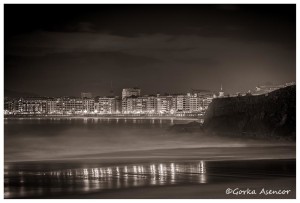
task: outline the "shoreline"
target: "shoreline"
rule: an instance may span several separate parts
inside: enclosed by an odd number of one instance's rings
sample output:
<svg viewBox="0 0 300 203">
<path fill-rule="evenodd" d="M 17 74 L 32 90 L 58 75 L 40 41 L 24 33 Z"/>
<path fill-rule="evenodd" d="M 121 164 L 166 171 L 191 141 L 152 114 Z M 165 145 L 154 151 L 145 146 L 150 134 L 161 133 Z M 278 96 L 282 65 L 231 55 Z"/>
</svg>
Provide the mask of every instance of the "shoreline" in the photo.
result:
<svg viewBox="0 0 300 203">
<path fill-rule="evenodd" d="M 296 145 L 256 145 L 244 147 L 204 147 L 182 148 L 171 148 L 142 150 L 126 151 L 105 152 L 92 154 L 85 154 L 74 156 L 58 157 L 50 159 L 36 160 L 14 160 L 6 161 L 4 157 L 4 164 L 33 163 L 69 163 L 73 162 L 90 164 L 95 163 L 116 164 L 114 163 L 135 162 L 133 163 L 152 161 L 176 161 L 181 162 L 194 160 L 213 161 L 230 161 L 263 160 L 296 160 Z"/>
<path fill-rule="evenodd" d="M 154 116 L 156 117 L 148 116 L 51 116 L 53 115 L 47 116 L 39 116 L 33 115 L 35 116 L 29 115 L 31 116 L 4 116 L 4 119 L 10 120 L 11 119 L 98 119 L 96 118 L 101 119 L 142 119 L 153 120 L 151 119 L 160 120 L 158 119 L 165 120 L 185 120 L 194 121 L 198 121 L 202 118 L 192 118 L 186 117 L 166 116 Z"/>
<path fill-rule="evenodd" d="M 39 192 L 32 193 L 31 187 L 25 187 L 20 193 L 17 186 L 6 184 L 5 187 L 6 194 L 5 199 L 41 199 L 54 199 L 58 198 L 63 199 L 69 198 L 88 199 L 128 199 L 156 198 L 165 199 L 170 199 L 175 198 L 179 199 L 212 198 L 216 199 L 223 198 L 247 198 L 245 199 L 254 198 L 285 198 L 295 198 L 296 188 L 296 173 L 293 169 L 296 163 L 296 159 L 274 159 L 272 160 L 239 160 L 219 163 L 215 163 L 211 162 L 203 163 L 204 172 L 195 171 L 190 169 L 198 169 L 199 163 L 195 165 L 196 162 L 187 160 L 159 163 L 160 162 L 126 163 L 118 163 L 114 165 L 108 165 L 103 163 L 93 164 L 81 163 L 77 164 L 71 163 L 23 163 L 20 165 L 13 165 L 7 169 L 13 171 L 10 176 L 6 173 L 8 180 L 18 179 L 31 183 L 30 179 L 37 180 L 43 180 L 50 183 L 47 188 L 55 188 L 59 185 L 47 181 L 47 178 L 53 178 L 61 183 L 76 178 L 77 183 L 94 183 L 81 185 L 72 190 L 70 186 L 63 186 L 62 190 L 50 190 L 40 187 Z M 230 189 L 241 188 L 242 191 L 247 188 L 257 192 L 249 194 L 241 194 L 227 193 L 229 187 Z M 271 194 L 261 194 L 260 191 L 264 190 L 271 191 L 278 191 L 283 189 L 290 191 L 289 193 L 284 195 Z M 163 178 L 156 179 L 157 175 L 151 170 L 151 166 L 157 167 L 162 166 L 163 173 L 158 176 Z M 134 176 L 128 176 L 123 173 L 119 174 L 114 170 L 123 171 L 131 168 L 130 173 L 137 174 Z M 33 177 L 32 174 L 43 174 L 45 166 L 48 170 L 46 172 L 46 177 L 42 176 Z M 181 169 L 173 175 L 171 166 L 179 167 Z M 94 170 L 99 171 L 104 171 L 103 176 L 97 176 Z M 132 171 L 135 167 L 145 169 L 145 171 Z M 81 174 L 85 171 L 88 173 L 84 178 Z M 68 164 L 64 168 L 62 164 Z M 145 173 L 147 176 L 139 176 Z M 99 179 L 101 181 L 92 182 Z M 267 167 L 271 164 L 272 168 Z M 17 173 L 20 169 L 21 174 Z M 249 163 L 251 165 L 248 170 Z"/>
</svg>

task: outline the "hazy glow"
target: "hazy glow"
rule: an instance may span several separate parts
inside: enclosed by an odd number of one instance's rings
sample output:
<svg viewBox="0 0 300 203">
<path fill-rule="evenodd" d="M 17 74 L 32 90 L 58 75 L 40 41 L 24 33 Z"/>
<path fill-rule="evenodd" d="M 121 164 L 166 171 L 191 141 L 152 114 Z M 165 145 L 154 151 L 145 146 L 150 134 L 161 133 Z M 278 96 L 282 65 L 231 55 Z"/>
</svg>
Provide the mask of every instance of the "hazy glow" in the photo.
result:
<svg viewBox="0 0 300 203">
<path fill-rule="evenodd" d="M 200 162 L 190 163 L 159 163 L 135 165 L 122 165 L 110 167 L 84 168 L 74 169 L 70 169 L 40 173 L 38 172 L 34 174 L 30 173 L 35 176 L 41 175 L 49 177 L 55 176 L 57 181 L 62 181 L 64 180 L 82 182 L 84 191 L 87 191 L 95 189 L 105 189 L 112 188 L 115 183 L 115 188 L 143 186 L 148 184 L 157 185 L 177 184 L 184 180 L 190 175 L 196 176 L 190 181 L 197 183 L 206 183 L 207 178 L 205 173 L 206 169 L 205 162 L 201 160 Z M 30 175 L 26 173 L 28 172 L 20 171 L 18 172 L 19 184 L 26 184 L 26 179 L 24 175 Z M 8 198 L 10 194 L 8 190 L 5 194 Z"/>
</svg>

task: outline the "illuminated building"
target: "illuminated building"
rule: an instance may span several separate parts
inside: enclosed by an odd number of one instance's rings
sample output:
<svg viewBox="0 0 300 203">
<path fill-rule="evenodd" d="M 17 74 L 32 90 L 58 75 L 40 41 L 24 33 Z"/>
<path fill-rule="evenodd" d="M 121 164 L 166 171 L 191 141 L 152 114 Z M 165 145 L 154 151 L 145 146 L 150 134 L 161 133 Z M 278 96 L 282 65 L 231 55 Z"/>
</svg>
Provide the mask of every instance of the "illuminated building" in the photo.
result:
<svg viewBox="0 0 300 203">
<path fill-rule="evenodd" d="M 186 113 L 184 112 L 190 112 L 190 96 L 192 96 L 188 93 L 187 95 L 176 95 L 174 100 L 172 101 L 174 102 L 176 107 L 175 111 L 178 112 Z"/>
<path fill-rule="evenodd" d="M 18 108 L 18 101 L 14 99 L 5 98 L 4 101 L 4 113 L 7 114 L 12 114 L 16 112 Z"/>
<path fill-rule="evenodd" d="M 95 100 L 93 99 L 84 98 L 82 102 L 83 102 L 83 113 L 93 113 L 94 111 L 94 106 Z"/>
<path fill-rule="evenodd" d="M 150 97 L 146 96 L 140 97 L 135 96 L 131 96 L 129 97 L 125 97 L 122 101 L 122 112 L 126 114 L 131 114 L 150 113 L 154 113 L 154 107 L 155 97 Z M 149 105 L 151 106 L 148 106 Z"/>
<path fill-rule="evenodd" d="M 102 114 L 109 114 L 120 113 L 120 105 L 121 103 L 119 97 L 115 97 L 111 96 L 112 97 L 99 97 L 97 107 L 97 113 Z"/>
<path fill-rule="evenodd" d="M 48 112 L 46 111 L 47 107 L 46 98 L 40 97 L 28 97 L 24 98 L 20 98 L 18 101 L 17 110 L 19 113 L 26 114 L 45 114 Z"/>
<path fill-rule="evenodd" d="M 197 97 L 196 93 L 195 95 L 191 95 L 190 98 L 190 111 L 193 112 L 200 112 L 202 109 L 202 101 L 203 99 L 199 97 Z"/>
<path fill-rule="evenodd" d="M 177 112 L 180 111 L 178 112 L 183 112 L 184 108 L 184 97 L 186 96 L 182 95 L 177 95 L 176 98 L 175 103 L 176 101 L 176 110 Z"/>
<path fill-rule="evenodd" d="M 15 114 L 41 114 L 60 115 L 64 115 L 107 114 L 140 114 L 152 116 L 172 115 L 177 116 L 184 116 L 188 114 L 200 115 L 199 112 L 203 113 L 208 107 L 212 100 L 212 94 L 209 92 L 195 90 L 191 93 L 174 95 L 148 95 L 140 96 L 140 89 L 136 88 L 125 88 L 122 92 L 123 99 L 117 96 L 109 96 L 90 98 L 91 94 L 89 93 L 81 93 L 82 98 L 65 96 L 65 97 L 48 98 L 44 97 L 24 98 L 17 99 L 15 100 L 6 98 L 4 105 L 5 113 L 6 115 Z"/>
<path fill-rule="evenodd" d="M 158 95 L 156 99 L 156 112 L 162 114 L 166 113 L 170 113 L 172 109 L 173 106 L 172 99 L 174 97 L 170 96 L 160 96 Z"/>
<path fill-rule="evenodd" d="M 137 106 L 137 97 L 135 96 L 129 96 L 131 97 L 126 97 L 122 99 L 122 113 L 128 114 L 131 113 L 136 113 L 137 111 L 136 112 Z"/>
<path fill-rule="evenodd" d="M 140 96 L 141 90 L 138 88 L 124 88 L 122 91 L 122 113 L 133 113 L 137 112 L 136 106 L 136 102 L 137 102 L 136 98 Z M 141 105 L 143 104 L 139 104 L 140 107 L 138 108 L 142 108 Z"/>
<path fill-rule="evenodd" d="M 206 90 L 192 90 L 192 96 L 190 100 L 191 102 L 191 110 L 192 112 L 196 111 L 197 112 L 206 111 L 209 105 L 212 101 L 214 97 L 214 96 L 213 92 Z"/>
<path fill-rule="evenodd" d="M 219 94 L 218 98 L 219 97 L 224 97 L 224 93 L 225 94 L 222 87 L 222 83 L 221 85 L 221 88 Z"/>
<path fill-rule="evenodd" d="M 147 110 L 147 97 L 138 97 L 136 100 L 136 105 L 135 112 L 138 113 L 145 113 Z"/>
<path fill-rule="evenodd" d="M 134 96 L 139 97 L 141 93 L 141 89 L 137 88 L 124 88 L 122 91 L 122 99 L 125 99 L 123 98 Z"/>
<path fill-rule="evenodd" d="M 202 110 L 205 111 L 207 110 L 209 105 L 212 101 L 213 100 L 213 96 L 209 97 L 206 97 L 202 98 L 202 102 L 201 107 L 202 105 Z"/>
<path fill-rule="evenodd" d="M 73 97 L 61 97 L 63 98 L 58 98 L 56 102 L 56 110 L 55 112 L 59 114 L 82 114 L 83 112 L 83 101 L 81 98 Z"/>
<path fill-rule="evenodd" d="M 56 106 L 57 102 L 57 99 L 51 98 L 52 99 L 48 99 L 46 103 L 47 103 L 47 113 L 50 114 L 54 114 L 59 112 L 58 108 L 57 110 L 57 104 Z"/>
<path fill-rule="evenodd" d="M 146 112 L 149 113 L 155 113 L 156 109 L 156 97 L 153 95 L 148 95 L 150 96 L 145 96 L 147 100 L 146 103 Z"/>
<path fill-rule="evenodd" d="M 117 113 L 118 114 L 122 112 L 122 101 L 120 97 L 119 96 L 115 96 L 115 113 Z"/>
</svg>

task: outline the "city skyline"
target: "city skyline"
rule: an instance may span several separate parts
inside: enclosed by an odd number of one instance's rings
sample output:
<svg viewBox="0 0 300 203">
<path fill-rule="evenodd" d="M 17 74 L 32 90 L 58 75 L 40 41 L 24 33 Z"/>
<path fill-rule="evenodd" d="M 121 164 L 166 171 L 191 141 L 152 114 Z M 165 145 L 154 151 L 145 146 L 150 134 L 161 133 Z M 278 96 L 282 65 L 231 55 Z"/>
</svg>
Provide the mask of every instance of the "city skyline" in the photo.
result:
<svg viewBox="0 0 300 203">
<path fill-rule="evenodd" d="M 274 91 L 291 86 L 295 86 L 296 82 L 291 82 L 286 84 L 276 85 L 265 85 L 256 87 L 255 93 L 250 92 L 244 93 L 240 92 L 235 94 L 225 94 L 222 84 L 219 93 L 202 90 L 195 90 L 183 94 L 145 95 L 141 94 L 141 89 L 136 87 L 132 88 L 124 88 L 122 91 L 122 96 L 117 96 L 113 95 L 107 96 L 96 96 L 89 92 L 81 92 L 80 97 L 69 96 L 57 97 L 37 97 L 37 96 L 13 98 L 6 97 L 4 103 L 4 115 L 41 115 L 45 116 L 50 115 L 80 115 L 84 116 L 89 115 L 108 115 L 112 116 L 129 115 L 160 116 L 189 116 L 203 118 L 210 104 L 216 98 L 222 98 L 239 97 L 240 99 L 255 96 L 268 96 L 268 94 Z"/>
<path fill-rule="evenodd" d="M 140 5 L 92 5 L 19 5 L 5 5 L 5 54 L 4 85 L 6 90 L 21 92 L 32 92 L 33 94 L 51 96 L 76 95 L 83 91 L 89 91 L 96 95 L 109 95 L 111 90 L 120 93 L 123 87 L 132 87 L 137 86 L 143 89 L 143 94 L 160 93 L 166 93 L 186 92 L 192 89 L 207 89 L 213 91 L 219 91 L 221 82 L 225 91 L 229 93 L 245 92 L 259 84 L 270 82 L 277 84 L 281 84 L 295 80 L 295 5 L 157 5 L 146 6 Z M 50 15 L 55 10 L 56 16 Z"/>
</svg>

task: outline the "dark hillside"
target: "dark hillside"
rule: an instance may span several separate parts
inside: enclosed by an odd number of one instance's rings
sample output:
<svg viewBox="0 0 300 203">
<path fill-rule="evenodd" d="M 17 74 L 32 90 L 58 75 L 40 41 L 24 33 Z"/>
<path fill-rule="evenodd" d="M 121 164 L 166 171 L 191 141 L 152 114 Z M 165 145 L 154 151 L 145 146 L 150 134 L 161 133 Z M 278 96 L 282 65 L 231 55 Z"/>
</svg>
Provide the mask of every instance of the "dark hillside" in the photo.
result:
<svg viewBox="0 0 300 203">
<path fill-rule="evenodd" d="M 203 127 L 205 131 L 218 133 L 219 134 L 230 134 L 251 135 L 261 137 L 280 136 L 295 139 L 296 133 L 296 86 L 290 86 L 272 92 L 266 95 L 223 98 L 214 99 L 210 105 L 205 117 Z"/>
</svg>

